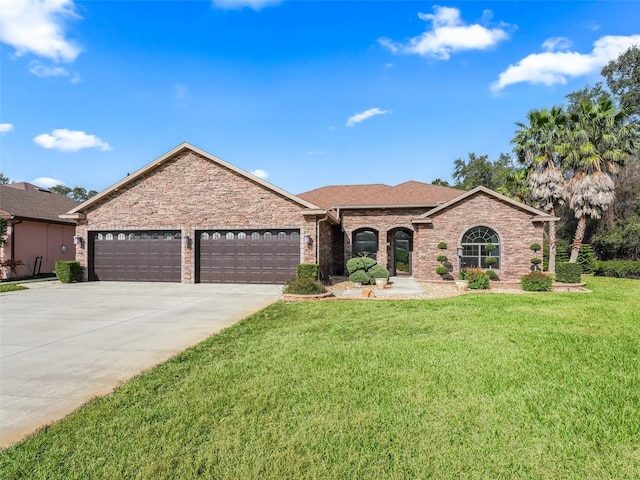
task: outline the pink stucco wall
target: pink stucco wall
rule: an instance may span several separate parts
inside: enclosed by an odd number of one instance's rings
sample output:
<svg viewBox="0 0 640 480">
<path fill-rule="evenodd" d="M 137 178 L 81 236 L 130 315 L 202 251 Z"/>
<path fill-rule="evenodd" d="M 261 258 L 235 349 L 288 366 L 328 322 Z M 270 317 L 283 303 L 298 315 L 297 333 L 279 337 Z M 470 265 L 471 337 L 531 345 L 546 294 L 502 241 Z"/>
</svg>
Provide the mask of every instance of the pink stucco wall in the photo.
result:
<svg viewBox="0 0 640 480">
<path fill-rule="evenodd" d="M 14 259 L 22 261 L 25 265 L 18 267 L 17 276 L 32 275 L 36 257 L 42 256 L 41 274 L 53 272 L 55 263 L 60 260 L 74 260 L 75 250 L 73 243 L 73 237 L 75 233 L 75 226 L 26 221 L 13 226 L 9 225 L 5 244 L 2 248 L 2 259 L 10 258 L 11 250 L 12 229 L 14 229 L 13 236 L 15 240 L 14 253 Z M 66 252 L 62 252 L 62 246 L 66 247 Z"/>
</svg>

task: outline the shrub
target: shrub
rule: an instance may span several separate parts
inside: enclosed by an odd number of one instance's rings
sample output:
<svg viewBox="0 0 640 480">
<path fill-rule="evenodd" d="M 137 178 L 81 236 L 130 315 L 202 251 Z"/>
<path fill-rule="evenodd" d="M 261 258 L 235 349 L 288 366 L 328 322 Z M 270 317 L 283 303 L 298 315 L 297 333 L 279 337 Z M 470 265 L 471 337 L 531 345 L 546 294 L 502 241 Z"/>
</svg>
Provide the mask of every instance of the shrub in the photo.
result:
<svg viewBox="0 0 640 480">
<path fill-rule="evenodd" d="M 530 245 L 530 250 L 537 252 L 541 250 L 542 249 L 541 245 L 537 243 L 534 243 Z"/>
<path fill-rule="evenodd" d="M 443 265 L 438 265 L 435 270 L 437 274 L 442 276 L 443 275 L 447 274 L 449 271 L 447 267 Z"/>
<path fill-rule="evenodd" d="M 363 270 L 357 270 L 349 276 L 349 280 L 354 283 L 359 283 L 365 285 L 369 284 L 370 282 L 370 278 L 367 273 Z"/>
<path fill-rule="evenodd" d="M 368 274 L 371 280 L 371 284 L 375 283 L 375 279 L 380 278 L 390 279 L 390 274 L 387 268 L 381 265 L 377 264 L 369 269 Z"/>
<path fill-rule="evenodd" d="M 495 281 L 499 280 L 498 276 L 495 270 L 487 270 L 486 272 L 485 270 L 485 274 L 491 281 Z"/>
<path fill-rule="evenodd" d="M 485 250 L 489 252 L 490 252 L 494 251 L 497 247 L 493 244 L 491 243 L 487 243 L 485 246 Z"/>
<path fill-rule="evenodd" d="M 556 281 L 564 283 L 579 283 L 581 279 L 581 274 L 582 268 L 579 263 L 561 262 L 556 265 Z"/>
<path fill-rule="evenodd" d="M 462 278 L 469 281 L 469 289 L 489 289 L 489 278 L 481 268 L 473 267 L 463 269 Z"/>
<path fill-rule="evenodd" d="M 348 273 L 351 274 L 357 271 L 368 271 L 372 267 L 377 264 L 376 260 L 368 257 L 355 257 L 348 260 L 346 265 Z"/>
<path fill-rule="evenodd" d="M 443 263 L 447 262 L 448 261 L 448 257 L 445 255 L 438 255 L 436 259 L 438 262 Z"/>
<path fill-rule="evenodd" d="M 553 281 L 552 277 L 540 271 L 532 271 L 532 272 L 520 278 L 520 282 L 523 290 L 528 291 L 551 291 L 552 287 Z"/>
<path fill-rule="evenodd" d="M 594 275 L 621 278 L 625 278 L 640 279 L 640 261 L 626 260 L 612 260 L 608 261 L 597 261 Z"/>
<path fill-rule="evenodd" d="M 296 270 L 296 274 L 297 278 L 310 278 L 315 280 L 318 278 L 319 264 L 310 264 L 302 263 L 297 265 Z"/>
<path fill-rule="evenodd" d="M 314 279 L 310 278 L 295 278 L 287 281 L 283 290 L 283 293 L 287 294 L 304 295 L 309 295 L 326 293 L 326 288 L 320 283 Z"/>
<path fill-rule="evenodd" d="M 535 265 L 540 265 L 538 264 L 542 263 L 542 259 L 540 258 L 535 257 L 530 259 L 531 263 Z"/>
<path fill-rule="evenodd" d="M 447 244 L 444 242 L 439 242 L 437 246 L 439 250 L 440 249 L 443 250 L 447 249 Z"/>
<path fill-rule="evenodd" d="M 490 267 L 496 264 L 497 262 L 497 258 L 495 257 L 490 256 L 485 258 L 485 264 Z"/>
<path fill-rule="evenodd" d="M 69 283 L 81 281 L 83 273 L 83 269 L 78 261 L 57 261 L 55 265 L 54 270 L 59 280 L 63 283 Z"/>
</svg>

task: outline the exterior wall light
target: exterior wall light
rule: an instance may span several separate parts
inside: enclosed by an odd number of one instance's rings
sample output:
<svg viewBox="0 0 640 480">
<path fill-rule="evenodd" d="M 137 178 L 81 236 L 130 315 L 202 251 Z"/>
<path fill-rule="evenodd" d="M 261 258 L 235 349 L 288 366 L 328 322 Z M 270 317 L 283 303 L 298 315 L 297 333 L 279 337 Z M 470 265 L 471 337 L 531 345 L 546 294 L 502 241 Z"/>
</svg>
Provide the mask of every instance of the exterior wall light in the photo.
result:
<svg viewBox="0 0 640 480">
<path fill-rule="evenodd" d="M 61 253 L 65 253 L 67 251 L 67 247 L 65 245 L 61 245 L 60 249 Z"/>
<path fill-rule="evenodd" d="M 192 245 L 192 240 L 190 236 L 188 235 L 184 235 L 183 238 L 184 243 L 186 247 L 186 248 L 190 249 Z"/>
<path fill-rule="evenodd" d="M 457 247 L 457 255 L 458 257 L 462 257 L 464 255 L 464 251 L 463 247 Z"/>
<path fill-rule="evenodd" d="M 304 238 L 305 244 L 311 246 L 313 242 L 313 240 L 310 235 L 305 235 Z"/>
<path fill-rule="evenodd" d="M 82 245 L 83 243 L 83 237 L 80 235 L 76 235 L 73 237 L 73 241 L 74 245 Z"/>
</svg>

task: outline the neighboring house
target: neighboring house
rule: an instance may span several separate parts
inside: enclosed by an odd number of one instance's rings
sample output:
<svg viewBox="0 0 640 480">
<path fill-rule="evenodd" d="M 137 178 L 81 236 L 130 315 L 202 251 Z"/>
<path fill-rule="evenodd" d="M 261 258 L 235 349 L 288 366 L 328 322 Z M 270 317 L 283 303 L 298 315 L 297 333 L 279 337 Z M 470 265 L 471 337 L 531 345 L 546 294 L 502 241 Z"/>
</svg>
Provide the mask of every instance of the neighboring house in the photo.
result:
<svg viewBox="0 0 640 480">
<path fill-rule="evenodd" d="M 53 273 L 55 263 L 60 260 L 74 260 L 75 252 L 73 241 L 75 230 L 75 222 L 59 218 L 60 215 L 77 206 L 78 202 L 27 182 L 0 185 L 0 215 L 8 221 L 7 232 L 4 244 L 0 250 L 1 261 L 12 259 L 23 263 L 17 267 L 16 276 L 27 276 L 39 273 Z M 6 268 L 2 276 L 6 277 L 8 272 Z"/>
<path fill-rule="evenodd" d="M 381 184 L 332 186 L 317 189 L 296 196 L 188 144 L 183 144 L 60 217 L 77 221 L 76 234 L 82 240 L 76 247 L 76 257 L 86 269 L 88 280 L 101 280 L 246 283 L 282 283 L 295 276 L 298 263 L 318 263 L 324 277 L 344 274 L 346 261 L 353 256 L 366 253 L 389 267 L 393 274 L 410 274 L 419 279 L 438 279 L 436 257 L 442 253 L 449 257 L 454 274 L 464 265 L 483 266 L 487 253 L 483 246 L 490 242 L 498 247 L 492 254 L 499 259 L 494 269 L 504 277 L 516 277 L 530 271 L 531 243 L 542 243 L 544 222 L 557 220 L 543 212 L 481 187 L 469 192 L 412 181 L 395 186 Z M 440 242 L 447 242 L 447 250 L 437 249 Z"/>
</svg>

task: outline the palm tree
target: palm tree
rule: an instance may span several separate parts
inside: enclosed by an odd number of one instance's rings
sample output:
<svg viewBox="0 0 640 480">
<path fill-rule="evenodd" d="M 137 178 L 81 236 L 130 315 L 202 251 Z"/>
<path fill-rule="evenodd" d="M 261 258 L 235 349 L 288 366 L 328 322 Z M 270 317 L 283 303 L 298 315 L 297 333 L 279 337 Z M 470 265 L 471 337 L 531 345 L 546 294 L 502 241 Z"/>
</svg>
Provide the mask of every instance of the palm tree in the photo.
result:
<svg viewBox="0 0 640 480">
<path fill-rule="evenodd" d="M 600 218 L 615 199 L 614 178 L 636 147 L 640 126 L 632 123 L 624 123 L 625 115 L 608 97 L 596 101 L 584 100 L 579 103 L 575 112 L 571 114 L 568 129 L 569 142 L 560 149 L 566 156 L 568 166 L 574 173 L 568 184 L 569 206 L 578 220 L 577 226 L 572 245 L 570 262 L 576 262 L 582 245 L 586 228 L 587 218 Z"/>
<path fill-rule="evenodd" d="M 563 204 L 566 190 L 560 153 L 561 146 L 565 141 L 566 134 L 565 130 L 566 116 L 561 107 L 554 107 L 549 110 L 531 110 L 527 115 L 528 124 L 516 123 L 519 128 L 512 142 L 520 163 L 524 165 L 528 171 L 527 183 L 530 189 L 530 197 L 538 203 L 539 207 L 554 217 L 556 206 Z M 556 241 L 556 226 L 555 221 L 549 221 L 549 265 L 547 270 L 551 273 L 555 273 Z"/>
</svg>

